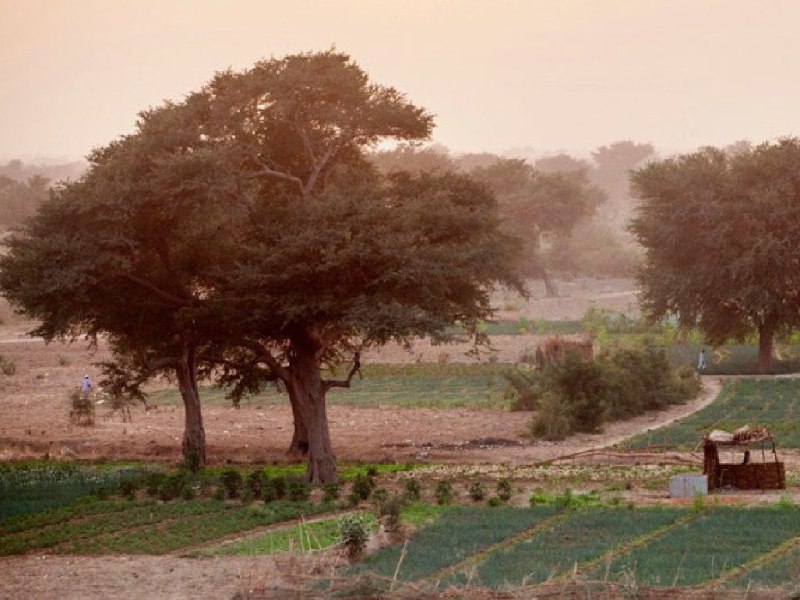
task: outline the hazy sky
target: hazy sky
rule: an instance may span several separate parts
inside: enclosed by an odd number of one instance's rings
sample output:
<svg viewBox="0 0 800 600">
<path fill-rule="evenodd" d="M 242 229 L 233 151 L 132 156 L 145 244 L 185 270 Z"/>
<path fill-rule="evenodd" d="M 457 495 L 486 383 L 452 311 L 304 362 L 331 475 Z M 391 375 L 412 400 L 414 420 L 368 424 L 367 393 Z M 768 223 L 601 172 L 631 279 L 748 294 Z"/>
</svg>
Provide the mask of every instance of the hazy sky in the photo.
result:
<svg viewBox="0 0 800 600">
<path fill-rule="evenodd" d="M 800 0 L 39 0 L 0 0 L 0 159 L 37 156 L 77 158 L 133 128 L 137 111 L 201 87 L 217 69 L 248 67 L 258 59 L 332 47 L 350 53 L 377 82 L 393 85 L 438 116 L 434 139 L 456 151 L 501 151 L 527 145 L 543 150 L 568 149 L 579 153 L 621 139 L 652 143 L 666 152 L 747 139 L 758 141 L 800 133 Z"/>
</svg>

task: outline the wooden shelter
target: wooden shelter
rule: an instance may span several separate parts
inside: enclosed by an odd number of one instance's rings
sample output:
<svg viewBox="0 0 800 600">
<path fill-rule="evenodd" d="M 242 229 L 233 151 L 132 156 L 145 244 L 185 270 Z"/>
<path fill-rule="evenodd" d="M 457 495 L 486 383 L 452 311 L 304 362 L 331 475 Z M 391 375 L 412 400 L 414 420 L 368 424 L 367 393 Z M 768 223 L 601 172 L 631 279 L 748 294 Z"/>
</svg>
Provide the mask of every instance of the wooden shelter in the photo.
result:
<svg viewBox="0 0 800 600">
<path fill-rule="evenodd" d="M 535 357 L 535 364 L 537 368 L 541 369 L 549 365 L 556 365 L 564 362 L 568 354 L 573 353 L 580 357 L 581 360 L 591 362 L 594 357 L 592 340 L 581 337 L 577 338 L 569 338 L 561 336 L 554 336 L 546 339 L 536 348 Z"/>
<path fill-rule="evenodd" d="M 753 428 L 747 425 L 731 433 L 715 430 L 704 436 L 704 473 L 708 478 L 708 491 L 723 487 L 731 487 L 739 489 L 785 489 L 785 470 L 784 463 L 778 460 L 775 444 L 772 434 L 764 427 Z M 741 452 L 742 461 L 725 463 L 720 461 L 719 448 L 729 452 Z"/>
</svg>

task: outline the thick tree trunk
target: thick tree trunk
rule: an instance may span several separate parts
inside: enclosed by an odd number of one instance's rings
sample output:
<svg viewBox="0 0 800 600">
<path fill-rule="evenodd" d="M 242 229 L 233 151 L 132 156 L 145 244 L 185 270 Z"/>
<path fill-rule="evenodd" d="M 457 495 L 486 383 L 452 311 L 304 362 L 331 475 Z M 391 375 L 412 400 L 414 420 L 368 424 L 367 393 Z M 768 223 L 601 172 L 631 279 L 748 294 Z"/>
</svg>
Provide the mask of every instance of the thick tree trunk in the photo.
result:
<svg viewBox="0 0 800 600">
<path fill-rule="evenodd" d="M 308 431 L 303 420 L 303 417 L 298 405 L 298 401 L 294 396 L 294 389 L 288 389 L 293 416 L 294 434 L 287 452 L 288 455 L 296 457 L 303 457 L 307 455 L 309 450 Z"/>
<path fill-rule="evenodd" d="M 186 466 L 195 471 L 206 464 L 206 444 L 197 381 L 197 374 L 195 350 L 194 345 L 186 340 L 183 344 L 182 354 L 176 370 L 179 387 L 185 411 L 185 422 L 182 446 L 183 454 Z"/>
<path fill-rule="evenodd" d="M 295 356 L 290 366 L 291 378 L 289 385 L 296 400 L 296 406 L 307 432 L 308 440 L 308 454 L 307 481 L 314 485 L 336 482 L 338 478 L 336 460 L 332 447 L 326 411 L 325 390 L 315 352 L 307 348 L 295 346 Z"/>
<path fill-rule="evenodd" d="M 545 286 L 546 293 L 546 297 L 558 297 L 559 295 L 557 287 L 555 283 L 547 271 L 544 267 L 539 267 L 538 273 L 543 282 Z"/>
<path fill-rule="evenodd" d="M 773 341 L 774 333 L 772 329 L 767 327 L 759 327 L 759 343 L 758 366 L 758 374 L 769 374 L 771 367 L 771 361 L 773 346 Z"/>
</svg>

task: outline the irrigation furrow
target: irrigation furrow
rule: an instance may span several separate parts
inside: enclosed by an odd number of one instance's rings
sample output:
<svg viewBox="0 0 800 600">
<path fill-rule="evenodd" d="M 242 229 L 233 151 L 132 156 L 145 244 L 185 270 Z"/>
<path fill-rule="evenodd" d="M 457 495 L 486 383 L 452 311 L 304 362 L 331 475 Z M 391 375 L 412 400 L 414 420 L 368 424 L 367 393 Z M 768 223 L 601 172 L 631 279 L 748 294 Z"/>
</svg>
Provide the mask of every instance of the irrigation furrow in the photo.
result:
<svg viewBox="0 0 800 600">
<path fill-rule="evenodd" d="M 481 562 L 488 556 L 494 553 L 511 547 L 555 525 L 560 522 L 568 519 L 571 514 L 570 510 L 565 510 L 551 517 L 547 517 L 532 527 L 483 549 L 479 552 L 471 555 L 456 563 L 447 566 L 422 579 L 419 583 L 434 583 L 437 588 L 440 580 Z"/>
<path fill-rule="evenodd" d="M 717 578 L 709 580 L 702 585 L 703 588 L 710 589 L 715 589 L 740 576 L 746 572 L 760 567 L 789 552 L 794 548 L 800 545 L 800 536 L 797 536 L 781 543 L 772 550 L 734 568 L 724 572 Z"/>
<path fill-rule="evenodd" d="M 613 559 L 617 557 L 623 556 L 637 549 L 645 546 L 674 529 L 687 524 L 702 514 L 702 511 L 698 511 L 648 533 L 611 549 L 594 559 L 585 562 L 579 565 L 575 571 L 566 571 L 552 579 L 552 581 L 561 581 L 573 576 L 577 573 L 583 573 L 603 563 L 610 565 Z M 608 573 L 606 573 L 603 580 L 607 580 Z"/>
</svg>

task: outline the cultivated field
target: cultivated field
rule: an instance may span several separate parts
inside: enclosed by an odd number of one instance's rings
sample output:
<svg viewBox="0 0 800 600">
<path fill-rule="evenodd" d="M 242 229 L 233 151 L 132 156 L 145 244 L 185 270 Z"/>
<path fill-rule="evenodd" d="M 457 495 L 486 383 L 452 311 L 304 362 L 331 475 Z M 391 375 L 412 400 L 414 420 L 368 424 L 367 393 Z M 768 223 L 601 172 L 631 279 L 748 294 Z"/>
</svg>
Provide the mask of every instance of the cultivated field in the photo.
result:
<svg viewBox="0 0 800 600">
<path fill-rule="evenodd" d="M 326 498 L 324 490 L 277 499 L 221 494 L 223 471 L 235 469 L 244 481 L 263 468 L 268 478 L 294 478 L 304 469 L 284 455 L 292 435 L 290 408 L 278 391 L 268 391 L 233 408 L 224 391 L 205 386 L 202 391 L 210 467 L 202 478 L 178 485 L 183 414 L 176 392 L 166 381 L 153 385 L 149 411 L 135 406 L 130 423 L 104 405 L 97 405 L 94 426 L 70 424 L 68 396 L 85 372 L 99 379 L 93 363 L 105 357 L 103 346 L 90 354 L 82 343 L 46 345 L 22 335 L 28 325 L 5 312 L 0 335 L 0 354 L 11 372 L 0 376 L 0 471 L 0 597 L 75 598 L 285 597 L 286 590 L 329 584 L 338 590 L 358 582 L 406 597 L 435 596 L 451 585 L 470 587 L 466 597 L 530 597 L 532 586 L 568 597 L 685 595 L 723 589 L 748 597 L 783 597 L 800 586 L 796 572 L 800 492 L 800 455 L 795 434 L 797 385 L 793 379 L 742 380 L 705 376 L 703 395 L 688 403 L 605 426 L 604 431 L 550 443 L 525 437 L 531 413 L 508 411 L 511 403 L 503 371 L 528 356 L 547 335 L 585 332 L 582 318 L 591 304 L 635 316 L 637 307 L 630 280 L 561 282 L 562 299 L 545 298 L 537 287 L 531 301 L 501 294 L 495 298 L 500 321 L 486 324 L 493 345 L 479 364 L 467 356 L 468 345 L 434 346 L 423 339 L 409 350 L 393 346 L 368 351 L 362 375 L 351 390 L 334 390 L 329 397 L 329 421 L 343 481 L 338 499 Z M 784 492 L 749 493 L 726 490 L 704 502 L 670 500 L 666 492 L 670 475 L 699 471 L 703 456 L 692 452 L 704 427 L 730 428 L 746 422 L 766 424 L 776 433 L 790 488 Z M 421 499 L 401 509 L 406 544 L 378 528 L 376 499 L 355 502 L 347 498 L 355 479 L 373 466 L 376 487 L 389 495 L 405 493 L 410 479 L 419 482 Z M 365 561 L 349 568 L 336 546 L 340 517 L 360 513 L 373 533 Z M 669 350 L 690 364 L 698 346 L 684 343 Z M 638 340 L 650 334 L 627 334 L 601 341 Z M 735 356 L 722 352 L 719 365 L 740 364 Z M 501 481 L 508 482 L 508 498 L 498 499 Z M 449 498 L 440 506 L 443 485 L 450 486 Z M 755 593 L 753 586 L 769 586 L 771 591 Z"/>
</svg>

